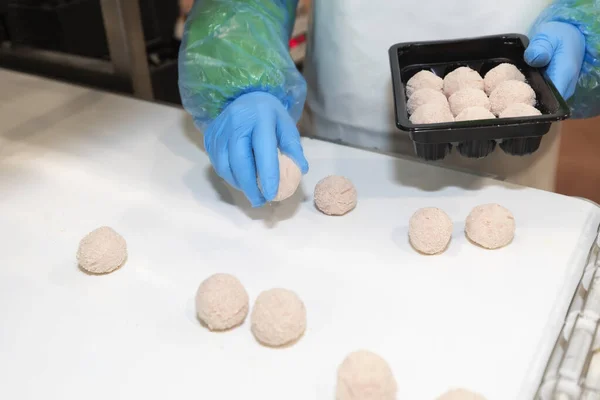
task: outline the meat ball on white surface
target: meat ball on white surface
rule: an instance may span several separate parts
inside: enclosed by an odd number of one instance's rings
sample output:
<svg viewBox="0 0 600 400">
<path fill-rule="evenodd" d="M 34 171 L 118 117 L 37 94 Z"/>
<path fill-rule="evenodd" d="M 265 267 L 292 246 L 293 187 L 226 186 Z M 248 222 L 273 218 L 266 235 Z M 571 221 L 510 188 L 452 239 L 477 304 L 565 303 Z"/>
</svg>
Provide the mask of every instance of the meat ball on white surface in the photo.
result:
<svg viewBox="0 0 600 400">
<path fill-rule="evenodd" d="M 533 89 L 526 83 L 515 80 L 509 80 L 501 83 L 496 87 L 489 97 L 491 106 L 492 114 L 499 115 L 511 104 L 520 103 L 526 104 L 534 107 L 536 103 L 536 95 Z"/>
<path fill-rule="evenodd" d="M 496 116 L 492 114 L 489 110 L 483 107 L 475 106 L 477 107 L 469 107 L 465 109 L 459 114 L 456 116 L 455 120 L 456 122 L 465 121 L 479 120 L 490 119 L 496 119 Z"/>
<path fill-rule="evenodd" d="M 454 116 L 458 115 L 466 108 L 478 106 L 490 110 L 490 100 L 483 90 L 467 88 L 455 92 L 448 100 L 450 108 Z"/>
<path fill-rule="evenodd" d="M 527 104 L 521 103 L 515 103 L 506 107 L 499 116 L 501 118 L 511 118 L 520 117 L 537 116 L 542 115 L 541 111 L 534 107 Z"/>
<path fill-rule="evenodd" d="M 466 220 L 465 231 L 469 239 L 476 244 L 487 249 L 497 249 L 508 245 L 514 238 L 516 226 L 514 217 L 510 211 L 504 207 L 498 204 L 492 203 L 477 206 L 471 211 Z"/>
<path fill-rule="evenodd" d="M 202 282 L 199 287 L 196 294 L 196 309 L 198 317 L 211 331 L 221 331 L 230 329 L 239 325 L 245 320 L 249 310 L 249 297 L 247 292 L 239 280 L 231 274 L 218 273 L 211 276 Z"/>
<path fill-rule="evenodd" d="M 490 95 L 497 86 L 499 84 L 505 81 L 510 80 L 515 80 L 525 82 L 526 79 L 522 72 L 514 65 L 509 63 L 502 63 L 492 69 L 485 74 L 484 81 L 484 88 L 486 93 Z"/>
<path fill-rule="evenodd" d="M 444 79 L 443 88 L 444 94 L 448 97 L 452 96 L 456 92 L 463 89 L 469 88 L 483 90 L 484 86 L 483 79 L 478 72 L 468 67 L 459 67 L 446 75 Z"/>
<path fill-rule="evenodd" d="M 436 103 L 428 103 L 423 105 L 416 109 L 414 113 L 411 115 L 410 120 L 413 124 L 428 124 L 452 122 L 454 121 L 454 117 L 448 106 L 441 103 L 434 102 Z"/>
<path fill-rule="evenodd" d="M 305 331 L 307 323 L 306 310 L 304 304 L 297 294 L 287 289 L 275 288 L 260 293 L 255 302 L 251 316 L 251 329 L 256 339 L 261 343 L 267 346 L 274 347 L 278 347 L 290 344 L 299 339 Z"/>
<path fill-rule="evenodd" d="M 453 227 L 452 219 L 441 209 L 433 207 L 418 209 L 412 216 L 409 221 L 409 239 L 412 246 L 421 253 L 430 255 L 442 253 L 447 247 L 451 239 Z"/>
<path fill-rule="evenodd" d="M 345 177 L 333 175 L 320 180 L 315 187 L 314 194 L 314 202 L 318 210 L 327 215 L 334 216 L 338 216 L 345 215 L 356 207 L 357 201 L 357 192 L 351 181 Z"/>
<path fill-rule="evenodd" d="M 435 400 L 487 400 L 483 396 L 477 393 L 461 388 L 462 389 L 454 389 L 447 392 L 443 394 Z"/>
<path fill-rule="evenodd" d="M 448 107 L 448 101 L 444 95 L 444 94 L 439 91 L 433 89 L 427 88 L 423 88 L 425 89 L 420 89 L 414 92 L 412 96 L 408 99 L 407 104 L 407 109 L 409 114 L 412 114 L 418 108 L 422 105 L 430 103 L 439 103 L 443 104 Z"/>
<path fill-rule="evenodd" d="M 360 350 L 349 354 L 344 360 L 338 369 L 336 393 L 336 400 L 396 400 L 397 392 L 397 383 L 390 367 L 386 361 L 380 356 L 372 352 L 364 350 Z"/>
<path fill-rule="evenodd" d="M 77 254 L 77 260 L 80 267 L 87 272 L 95 274 L 106 274 L 114 271 L 120 267 L 125 263 L 127 256 L 127 246 L 124 238 L 111 228 L 106 226 L 102 226 L 87 234 L 80 242 Z"/>
<path fill-rule="evenodd" d="M 442 92 L 443 83 L 443 79 L 439 77 L 430 71 L 424 70 L 417 73 L 412 77 L 408 81 L 406 87 L 406 93 L 409 98 L 413 95 L 413 93 L 421 89 L 427 88 Z"/>
</svg>

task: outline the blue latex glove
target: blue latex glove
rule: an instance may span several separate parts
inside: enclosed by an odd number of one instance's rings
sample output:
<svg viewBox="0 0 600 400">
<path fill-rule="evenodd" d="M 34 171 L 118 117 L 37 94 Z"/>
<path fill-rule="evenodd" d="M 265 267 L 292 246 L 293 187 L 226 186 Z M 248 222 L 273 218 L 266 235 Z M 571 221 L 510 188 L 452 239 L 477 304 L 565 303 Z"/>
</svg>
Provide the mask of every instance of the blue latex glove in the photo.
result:
<svg viewBox="0 0 600 400">
<path fill-rule="evenodd" d="M 272 200 L 277 194 L 279 183 L 279 166 L 277 149 L 291 158 L 299 167 L 304 175 L 308 170 L 308 163 L 304 156 L 299 133 L 294 121 L 279 99 L 272 95 L 264 92 L 253 92 L 241 96 L 227 106 L 217 118 L 209 124 L 204 134 L 204 143 L 211 162 L 217 174 L 233 187 L 243 192 L 253 207 L 259 207 Z M 263 192 L 258 187 L 257 177 L 258 175 Z"/>
<path fill-rule="evenodd" d="M 527 63 L 533 67 L 539 68 L 547 67 L 546 73 L 566 101 L 574 94 L 583 63 L 586 49 L 585 36 L 576 26 L 562 22 L 548 22 L 542 24 L 536 29 L 524 56 Z"/>
</svg>

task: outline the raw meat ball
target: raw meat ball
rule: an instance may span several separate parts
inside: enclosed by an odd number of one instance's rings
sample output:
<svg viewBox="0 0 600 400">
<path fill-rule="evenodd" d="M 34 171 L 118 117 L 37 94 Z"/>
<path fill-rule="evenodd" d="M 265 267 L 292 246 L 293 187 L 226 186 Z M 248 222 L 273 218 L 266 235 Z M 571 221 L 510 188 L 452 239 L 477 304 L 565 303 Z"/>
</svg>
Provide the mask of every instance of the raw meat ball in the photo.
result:
<svg viewBox="0 0 600 400">
<path fill-rule="evenodd" d="M 448 101 L 444 95 L 444 94 L 439 91 L 433 89 L 427 88 L 423 88 L 425 89 L 420 89 L 414 92 L 412 96 L 408 99 L 407 106 L 408 113 L 411 114 L 419 107 L 425 104 L 437 102 L 448 106 Z"/>
<path fill-rule="evenodd" d="M 249 297 L 244 287 L 237 278 L 229 274 L 220 273 L 211 276 L 202 282 L 199 287 L 196 294 L 196 309 L 198 317 L 211 331 L 222 331 L 232 328 L 241 324 L 247 316 L 249 308 Z"/>
<path fill-rule="evenodd" d="M 447 392 L 436 399 L 439 400 L 487 400 L 483 396 L 477 393 L 472 392 L 465 389 L 455 389 Z"/>
<path fill-rule="evenodd" d="M 515 232 L 515 219 L 511 212 L 507 209 L 497 204 L 486 204 L 475 207 L 468 216 L 466 220 L 465 231 L 470 240 L 483 247 L 489 249 L 497 249 L 506 246 L 513 240 Z"/>
<path fill-rule="evenodd" d="M 456 116 L 455 120 L 456 122 L 463 121 L 467 121 L 489 119 L 493 119 L 497 118 L 489 110 L 483 107 L 477 106 L 475 107 L 469 107 L 465 109 L 459 114 Z"/>
<path fill-rule="evenodd" d="M 304 305 L 300 298 L 292 291 L 285 289 L 275 288 L 261 293 L 257 298 L 255 302 L 251 317 L 251 330 L 258 341 L 265 345 L 275 347 L 287 345 L 295 341 L 301 337 L 306 328 L 306 310 Z"/>
<path fill-rule="evenodd" d="M 523 103 L 532 106 L 536 105 L 536 95 L 532 88 L 527 84 L 523 82 L 515 80 L 508 80 L 499 84 L 490 95 L 491 110 L 493 114 L 500 115 L 509 105 L 517 103 Z"/>
<path fill-rule="evenodd" d="M 505 81 L 510 80 L 515 80 L 525 82 L 525 77 L 517 67 L 511 64 L 507 63 L 502 63 L 489 71 L 484 78 L 484 85 L 485 91 L 489 96 L 497 86 L 499 84 Z"/>
<path fill-rule="evenodd" d="M 422 208 L 414 213 L 409 222 L 409 237 L 411 245 L 418 251 L 422 253 L 431 255 L 443 252 L 447 247 L 451 239 L 453 226 L 452 221 L 448 215 L 442 209 L 430 207 L 432 208 Z"/>
<path fill-rule="evenodd" d="M 331 215 L 338 216 L 346 214 L 355 208 L 357 203 L 357 192 L 351 181 L 342 176 L 328 176 L 317 183 L 314 192 L 314 196 L 315 206 L 322 212 L 327 215 Z"/>
<path fill-rule="evenodd" d="M 385 360 L 377 354 L 364 350 L 359 350 L 348 355 L 344 360 L 338 369 L 336 400 L 395 400 L 397 393 L 397 384 L 391 369 Z"/>
<path fill-rule="evenodd" d="M 127 257 L 127 247 L 124 238 L 111 228 L 105 226 L 96 229 L 85 236 L 80 242 L 77 254 L 77 259 L 80 267 L 86 271 L 95 274 L 104 274 L 112 272 L 124 264 Z"/>
<path fill-rule="evenodd" d="M 450 122 L 454 122 L 454 117 L 448 106 L 441 103 L 436 102 L 425 104 L 416 109 L 414 113 L 411 115 L 410 120 L 413 124 L 429 124 Z"/>
<path fill-rule="evenodd" d="M 479 73 L 468 67 L 460 67 L 446 75 L 444 79 L 443 88 L 444 94 L 449 97 L 459 90 L 469 88 L 484 90 L 484 85 L 483 80 Z"/>
<path fill-rule="evenodd" d="M 470 88 L 466 88 L 455 92 L 449 99 L 449 106 L 455 117 L 462 112 L 465 108 L 477 106 L 482 107 L 488 110 L 490 109 L 490 102 L 486 94 L 482 90 Z"/>
<path fill-rule="evenodd" d="M 537 116 L 542 114 L 538 109 L 527 104 L 521 103 L 514 103 L 505 108 L 503 112 L 498 116 L 501 118 L 526 117 L 529 116 Z"/>
<path fill-rule="evenodd" d="M 298 187 L 302 178 L 302 174 L 300 169 L 291 158 L 284 154 L 278 151 L 279 170 L 280 176 L 277 194 L 273 200 L 277 202 L 284 200 L 290 197 L 294 194 Z M 260 179 L 257 178 L 258 186 L 262 192 L 262 189 Z"/>
<path fill-rule="evenodd" d="M 406 86 L 406 93 L 408 97 L 412 96 L 414 92 L 421 89 L 428 88 L 438 91 L 442 92 L 443 83 L 443 79 L 437 76 L 430 71 L 424 70 L 419 72 L 409 79 Z"/>
</svg>

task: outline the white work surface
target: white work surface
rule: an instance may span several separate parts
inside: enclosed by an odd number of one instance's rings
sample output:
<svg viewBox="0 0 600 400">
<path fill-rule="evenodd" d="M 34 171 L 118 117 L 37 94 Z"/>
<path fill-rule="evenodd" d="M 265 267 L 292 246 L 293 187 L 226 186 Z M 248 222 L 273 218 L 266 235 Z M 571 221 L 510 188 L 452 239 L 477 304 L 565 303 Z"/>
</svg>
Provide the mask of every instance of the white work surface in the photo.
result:
<svg viewBox="0 0 600 400">
<path fill-rule="evenodd" d="M 242 195 L 228 188 L 213 174 L 207 157 L 199 147 L 200 137 L 184 111 L 0 70 L 0 399 L 140 399 L 281 400 L 334 399 L 336 368 L 349 352 L 365 347 L 387 358 L 399 383 L 398 399 L 432 400 L 450 387 L 461 386 L 481 392 L 490 400 L 530 400 L 536 391 L 600 222 L 600 211 L 589 202 L 505 184 L 431 166 L 313 140 L 303 141 L 310 168 L 298 193 L 288 202 L 251 210 Z M 272 349 L 259 346 L 250 332 L 249 323 L 227 333 L 210 333 L 195 318 L 194 295 L 201 280 L 218 271 L 238 276 L 254 301 L 260 291 L 281 286 L 296 291 L 307 305 L 308 327 L 303 339 L 288 349 Z M 128 241 L 129 259 L 121 270 L 105 276 L 90 276 L 77 269 L 75 255 L 80 238 L 102 224 L 115 228 Z M 490 252 L 470 244 L 463 233 L 465 218 L 474 205 L 497 201 L 513 211 L 518 226 L 515 241 L 506 248 Z M 413 211 L 424 206 L 442 207 L 456 223 L 450 248 L 440 256 L 419 256 L 407 242 L 407 223 Z M 314 209 L 311 192 L 318 180 L 330 174 L 342 174 L 353 180 L 359 194 L 358 207 L 345 217 L 327 217 Z"/>
</svg>

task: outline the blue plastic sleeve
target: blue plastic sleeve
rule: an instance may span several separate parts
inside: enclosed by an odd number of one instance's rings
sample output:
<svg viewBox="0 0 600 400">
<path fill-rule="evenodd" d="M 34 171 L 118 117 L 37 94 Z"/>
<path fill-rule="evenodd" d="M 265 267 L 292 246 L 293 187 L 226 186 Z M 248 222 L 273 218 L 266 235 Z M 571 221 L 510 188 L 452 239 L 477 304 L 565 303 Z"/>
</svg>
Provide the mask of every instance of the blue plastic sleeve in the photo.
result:
<svg viewBox="0 0 600 400">
<path fill-rule="evenodd" d="M 294 24 L 298 0 L 198 0 L 187 19 L 179 55 L 179 88 L 183 106 L 193 116 L 197 126 L 202 129 L 218 116 L 230 103 L 243 94 L 260 91 L 270 93 L 279 99 L 297 123 L 300 118 L 306 97 L 306 83 L 289 54 L 289 40 Z"/>
</svg>

